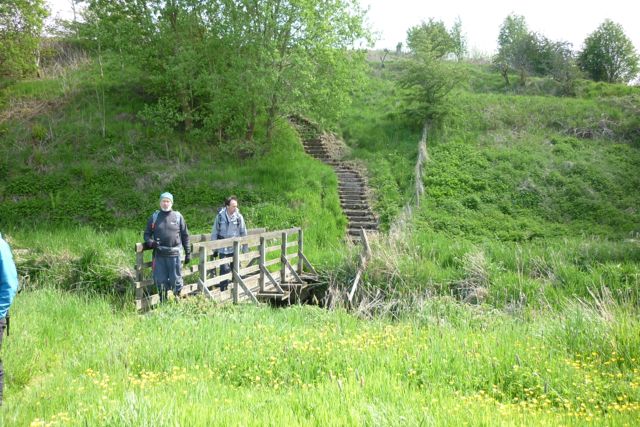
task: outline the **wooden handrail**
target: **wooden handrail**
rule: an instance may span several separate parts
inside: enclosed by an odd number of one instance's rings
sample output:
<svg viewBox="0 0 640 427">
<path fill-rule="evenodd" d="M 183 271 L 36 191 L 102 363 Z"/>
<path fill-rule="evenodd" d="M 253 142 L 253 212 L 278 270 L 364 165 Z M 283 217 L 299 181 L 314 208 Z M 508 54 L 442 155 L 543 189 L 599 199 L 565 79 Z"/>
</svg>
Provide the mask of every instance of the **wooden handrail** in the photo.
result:
<svg viewBox="0 0 640 427">
<path fill-rule="evenodd" d="M 263 293 L 267 285 L 275 289 L 276 293 L 284 294 L 284 290 L 280 285 L 291 279 L 296 283 L 302 283 L 303 266 L 316 275 L 318 275 L 303 253 L 303 233 L 301 228 L 293 227 L 288 229 L 268 232 L 263 229 L 250 229 L 247 236 L 217 240 L 211 240 L 208 234 L 192 235 L 192 259 L 198 264 L 183 267 L 183 277 L 198 272 L 197 282 L 183 284 L 183 296 L 196 292 L 201 292 L 208 298 L 213 300 L 216 294 L 220 298 L 221 293 L 215 294 L 214 286 L 227 278 L 230 279 L 230 299 L 237 304 L 241 296 L 256 302 L 256 288 L 250 288 L 258 285 L 259 293 Z M 155 287 L 150 275 L 152 263 L 144 260 L 144 254 L 147 250 L 142 243 L 137 243 L 135 247 L 136 259 L 136 278 L 135 289 L 137 310 L 145 310 L 159 304 L 159 298 L 157 294 L 150 295 L 149 291 Z M 234 247 L 234 257 L 219 259 L 214 258 L 215 251 L 229 246 Z M 215 275 L 216 268 L 224 264 L 230 265 L 231 272 L 223 276 Z M 270 272 L 279 271 L 278 282 Z M 249 249 L 247 253 L 242 253 L 243 246 Z M 294 252 L 287 253 L 289 249 L 296 247 Z M 288 238 L 297 233 L 297 238 Z M 280 265 L 275 271 L 276 264 Z"/>
</svg>

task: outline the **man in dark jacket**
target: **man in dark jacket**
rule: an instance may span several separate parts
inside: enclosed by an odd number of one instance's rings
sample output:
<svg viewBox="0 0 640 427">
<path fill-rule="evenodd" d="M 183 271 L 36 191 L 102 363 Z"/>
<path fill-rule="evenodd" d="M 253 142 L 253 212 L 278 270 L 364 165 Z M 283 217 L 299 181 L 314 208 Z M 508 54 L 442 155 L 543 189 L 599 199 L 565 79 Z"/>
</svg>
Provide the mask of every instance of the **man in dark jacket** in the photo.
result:
<svg viewBox="0 0 640 427">
<path fill-rule="evenodd" d="M 181 269 L 181 247 L 185 253 L 185 266 L 190 262 L 190 250 L 188 229 L 183 216 L 178 212 L 172 210 L 173 200 L 172 194 L 165 192 L 160 195 L 160 210 L 155 212 L 149 219 L 144 234 L 145 246 L 154 250 L 153 257 L 153 278 L 160 294 L 161 302 L 166 299 L 168 290 L 172 290 L 174 296 L 179 296 L 183 285 Z"/>
<path fill-rule="evenodd" d="M 12 303 L 18 288 L 18 283 L 17 272 L 9 246 L 0 236 L 0 348 L 2 343 L 2 339 L 6 328 L 8 334 L 8 310 Z M 0 360 L 0 406 L 2 402 L 4 383 L 4 371 L 1 359 Z"/>
</svg>

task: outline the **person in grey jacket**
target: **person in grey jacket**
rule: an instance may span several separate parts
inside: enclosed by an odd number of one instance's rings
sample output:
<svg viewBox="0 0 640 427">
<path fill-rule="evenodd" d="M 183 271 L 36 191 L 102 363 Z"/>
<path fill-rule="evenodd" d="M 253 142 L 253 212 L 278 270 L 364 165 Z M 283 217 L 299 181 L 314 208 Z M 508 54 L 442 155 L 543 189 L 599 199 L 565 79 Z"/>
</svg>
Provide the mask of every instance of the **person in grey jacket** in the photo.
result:
<svg viewBox="0 0 640 427">
<path fill-rule="evenodd" d="M 236 196 L 232 195 L 225 199 L 225 205 L 216 215 L 212 229 L 211 240 L 217 240 L 236 237 L 242 237 L 247 235 L 246 225 L 243 217 L 238 210 L 238 202 Z M 217 251 L 220 258 L 232 257 L 234 254 L 233 246 L 221 248 Z M 220 275 L 231 273 L 231 268 L 230 264 L 224 264 L 220 266 Z M 226 290 L 229 280 L 224 280 L 219 286 L 221 291 Z M 249 249 L 243 244 L 243 253 Z"/>
<path fill-rule="evenodd" d="M 160 195 L 160 210 L 156 211 L 149 219 L 144 234 L 144 240 L 146 248 L 153 249 L 153 260 L 152 264 L 153 278 L 160 294 L 161 301 L 166 300 L 168 290 L 171 289 L 175 296 L 179 296 L 183 284 L 181 266 L 181 247 L 185 253 L 185 266 L 190 262 L 190 250 L 188 228 L 183 216 L 178 212 L 172 210 L 173 200 L 172 194 L 165 192 Z"/>
</svg>

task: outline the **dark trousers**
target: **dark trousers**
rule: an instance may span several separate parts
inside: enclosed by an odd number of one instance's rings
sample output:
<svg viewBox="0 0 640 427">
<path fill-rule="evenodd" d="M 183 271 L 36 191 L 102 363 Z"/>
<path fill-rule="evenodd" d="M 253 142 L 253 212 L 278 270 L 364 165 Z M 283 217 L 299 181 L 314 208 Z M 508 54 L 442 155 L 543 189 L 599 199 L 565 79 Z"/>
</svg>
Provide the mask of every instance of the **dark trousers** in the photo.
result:
<svg viewBox="0 0 640 427">
<path fill-rule="evenodd" d="M 4 386 L 4 371 L 2 361 L 0 357 L 0 405 L 2 405 L 3 392 Z M 1 350 L 2 340 L 5 332 L 6 326 L 6 318 L 2 318 L 1 320 L 0 318 L 0 348 Z"/>
<path fill-rule="evenodd" d="M 231 272 L 231 264 L 224 264 L 220 266 L 220 275 L 222 275 L 227 274 Z M 229 280 L 225 280 L 219 283 L 219 285 L 220 291 L 224 291 L 228 288 Z M 229 254 L 225 254 L 219 253 L 219 258 L 221 259 L 226 258 L 233 257 L 233 253 Z"/>
<path fill-rule="evenodd" d="M 161 301 L 165 301 L 167 298 L 167 293 L 169 289 L 178 297 L 183 286 L 183 284 L 180 257 L 164 257 L 158 255 L 154 257 L 153 264 L 153 277 L 156 284 Z"/>
</svg>

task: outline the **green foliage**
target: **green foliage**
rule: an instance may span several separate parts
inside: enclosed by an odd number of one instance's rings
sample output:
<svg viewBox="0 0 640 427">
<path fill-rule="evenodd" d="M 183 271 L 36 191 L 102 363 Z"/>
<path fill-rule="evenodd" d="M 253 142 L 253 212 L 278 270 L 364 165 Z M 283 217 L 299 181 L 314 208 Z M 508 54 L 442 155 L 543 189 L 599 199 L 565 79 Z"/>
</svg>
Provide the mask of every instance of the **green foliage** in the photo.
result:
<svg viewBox="0 0 640 427">
<path fill-rule="evenodd" d="M 447 31 L 446 27 L 442 21 L 436 21 L 431 17 L 428 23 L 423 21 L 420 25 L 412 27 L 407 31 L 407 46 L 414 55 L 427 55 L 437 60 L 443 59 L 448 54 L 460 49 L 460 45 L 462 44 L 461 35 L 456 35 L 456 39 Z"/>
<path fill-rule="evenodd" d="M 621 26 L 607 19 L 592 33 L 585 39 L 583 50 L 579 53 L 578 60 L 580 68 L 594 80 L 612 83 L 617 82 L 627 82 L 637 75 L 639 68 L 639 57 L 632 43 L 625 34 Z"/>
<path fill-rule="evenodd" d="M 504 88 L 488 68 L 461 64 L 470 78 L 466 86 L 450 98 L 450 112 L 428 134 L 429 161 L 425 164 L 423 184 L 427 193 L 402 236 L 405 242 L 383 239 L 372 260 L 365 280 L 372 294 L 381 290 L 389 301 L 405 301 L 415 295 L 459 295 L 476 281 L 467 262 L 482 253 L 485 282 L 485 303 L 504 308 L 550 304 L 558 308 L 567 297 L 589 298 L 591 291 L 607 285 L 616 301 L 638 302 L 639 295 L 634 289 L 638 269 L 636 236 L 640 219 L 636 207 L 640 204 L 635 188 L 640 186 L 636 173 L 640 159 L 631 129 L 637 121 L 636 88 L 580 81 L 576 88 L 582 98 L 560 98 L 549 96 L 556 86 L 544 87 L 545 79 L 533 79 L 521 90 L 546 96 L 501 94 Z M 343 136 L 354 149 L 354 154 L 367 162 L 378 204 L 376 208 L 385 226 L 395 223 L 402 201 L 410 199 L 412 179 L 401 175 L 415 162 L 419 129 L 401 126 L 394 105 L 398 105 L 399 94 L 390 88 L 397 75 L 391 66 L 386 72 L 371 80 L 370 92 L 354 103 L 357 107 L 344 124 Z"/>
<path fill-rule="evenodd" d="M 0 5 L 0 44 L 2 48 L 0 52 L 0 88 L 4 79 L 17 78 L 34 75 L 39 67 L 38 54 L 40 39 L 44 21 L 48 14 L 44 0 L 5 0 Z"/>
<path fill-rule="evenodd" d="M 439 60 L 428 54 L 419 54 L 403 61 L 401 65 L 402 69 L 399 84 L 405 91 L 405 112 L 412 121 L 417 124 L 427 122 L 437 122 L 447 115 L 450 107 L 448 101 L 449 95 L 454 88 L 463 78 L 459 68 L 450 63 Z"/>
<path fill-rule="evenodd" d="M 273 129 L 274 143 L 266 143 L 265 128 L 259 128 L 252 143 L 245 141 L 220 147 L 205 138 L 192 133 L 184 137 L 172 129 L 177 113 L 175 104 L 165 101 L 146 108 L 136 81 L 114 81 L 106 74 L 104 81 L 105 104 L 95 102 L 94 69 L 74 71 L 74 77 L 78 82 L 77 91 L 63 103 L 51 102 L 59 108 L 34 121 L 11 120 L 1 135 L 0 153 L 2 178 L 0 193 L 3 209 L 0 225 L 3 231 L 32 228 L 45 223 L 54 230 L 82 225 L 107 232 L 123 229 L 137 230 L 127 247 L 139 238 L 147 218 L 157 208 L 158 196 L 162 191 L 172 191 L 176 198 L 175 208 L 183 213 L 192 233 L 206 233 L 210 230 L 216 210 L 228 194 L 237 194 L 249 228 L 265 227 L 271 229 L 303 226 L 307 240 L 306 249 L 315 265 L 340 259 L 337 249 L 344 236 L 346 221 L 340 210 L 336 179 L 330 168 L 304 154 L 296 133 L 283 121 L 276 122 Z M 34 99 L 60 96 L 59 87 L 49 81 L 25 81 L 10 87 L 6 93 L 9 105 Z M 78 265 L 79 281 L 92 282 L 91 278 L 83 279 L 87 273 Z M 93 265 L 104 262 L 105 258 L 98 254 Z M 120 266 L 129 266 L 134 261 L 130 259 Z M 103 138 L 101 128 L 104 122 L 106 132 Z"/>
<path fill-rule="evenodd" d="M 519 75 L 521 87 L 525 85 L 529 75 L 550 76 L 561 84 L 563 95 L 574 95 L 573 87 L 577 74 L 570 43 L 549 41 L 544 35 L 528 31 L 524 17 L 517 15 L 508 15 L 501 27 L 498 41 L 499 51 L 492 61 L 504 79 L 507 86 L 510 84 L 509 73 L 511 69 L 515 70 Z"/>
<path fill-rule="evenodd" d="M 465 36 L 462 30 L 462 23 L 459 17 L 457 17 L 449 33 L 451 37 L 453 44 L 453 53 L 456 57 L 458 61 L 461 61 L 467 53 L 467 41 Z"/>
<path fill-rule="evenodd" d="M 96 51 L 112 51 L 119 59 L 119 67 L 124 63 L 133 64 L 144 77 L 141 82 L 159 103 L 155 110 L 166 110 L 167 100 L 171 99 L 171 121 L 179 119 L 182 127 L 210 140 L 227 141 L 242 138 L 251 142 L 259 127 L 265 126 L 267 138 L 271 137 L 277 120 L 290 114 L 303 112 L 328 121 L 335 121 L 349 101 L 348 93 L 361 78 L 363 54 L 349 49 L 356 40 L 368 37 L 362 23 L 362 12 L 352 0 L 334 0 L 318 5 L 306 2 L 258 1 L 249 7 L 242 3 L 230 1 L 197 4 L 189 0 L 172 1 L 167 3 L 150 1 L 127 3 L 93 0 L 89 3 L 86 23 L 81 32 L 88 40 L 94 40 Z M 117 67 L 106 71 L 118 74 Z"/>
<path fill-rule="evenodd" d="M 171 122 L 182 109 L 168 102 L 146 109 L 144 124 L 139 119 L 147 100 L 136 79 L 120 82 L 107 72 L 103 82 L 105 104 L 96 105 L 94 71 L 86 71 L 77 92 L 44 117 L 12 119 L 0 132 L 0 198 L 3 208 L 0 227 L 10 239 L 25 286 L 12 310 L 16 327 L 4 345 L 7 387 L 0 423 L 8 425 L 53 424 L 88 425 L 230 425 L 241 419 L 252 425 L 284 424 L 410 425 L 513 424 L 515 420 L 552 425 L 574 424 L 633 425 L 640 412 L 638 365 L 640 359 L 638 211 L 638 153 L 633 130 L 638 121 L 636 90 L 581 81 L 578 99 L 506 94 L 488 71 L 459 64 L 471 77 L 466 87 L 456 90 L 447 115 L 428 133 L 429 159 L 423 174 L 427 195 L 402 233 L 372 237 L 373 256 L 358 291 L 365 298 L 356 310 L 363 316 L 385 314 L 394 319 L 363 320 L 344 312 L 297 306 L 282 310 L 259 307 L 218 307 L 198 298 L 165 305 L 146 316 L 134 315 L 130 294 L 121 299 L 112 295 L 116 287 L 126 288 L 133 259 L 132 248 L 161 191 L 172 190 L 192 232 L 208 232 L 217 207 L 230 192 L 238 195 L 249 227 L 280 228 L 300 224 L 305 230 L 305 252 L 314 264 L 330 265 L 332 275 L 344 261 L 341 241 L 347 221 L 340 213 L 336 178 L 330 168 L 305 156 L 293 130 L 283 120 L 274 122 L 273 144 L 266 143 L 266 127 L 257 127 L 252 157 L 230 156 L 201 134 L 153 129 Z M 392 225 L 410 196 L 420 129 L 403 116 L 394 65 L 366 81 L 368 91 L 358 92 L 352 109 L 342 118 L 341 131 L 352 150 L 349 159 L 366 165 L 384 230 Z M 11 100 L 37 98 L 38 89 L 50 96 L 60 89 L 51 84 L 27 82 L 11 88 Z"/>
<path fill-rule="evenodd" d="M 154 135 L 158 137 L 166 137 L 183 121 L 183 117 L 180 111 L 179 106 L 175 100 L 167 98 L 160 98 L 156 104 L 152 105 L 145 105 L 143 109 L 139 114 L 140 118 L 144 120 L 150 128 Z"/>
<path fill-rule="evenodd" d="M 506 17 L 500 29 L 498 40 L 498 54 L 494 57 L 493 62 L 503 77 L 507 86 L 510 84 L 509 75 L 510 68 L 516 65 L 517 53 L 527 46 L 530 39 L 527 26 L 523 16 L 511 14 Z"/>
</svg>

